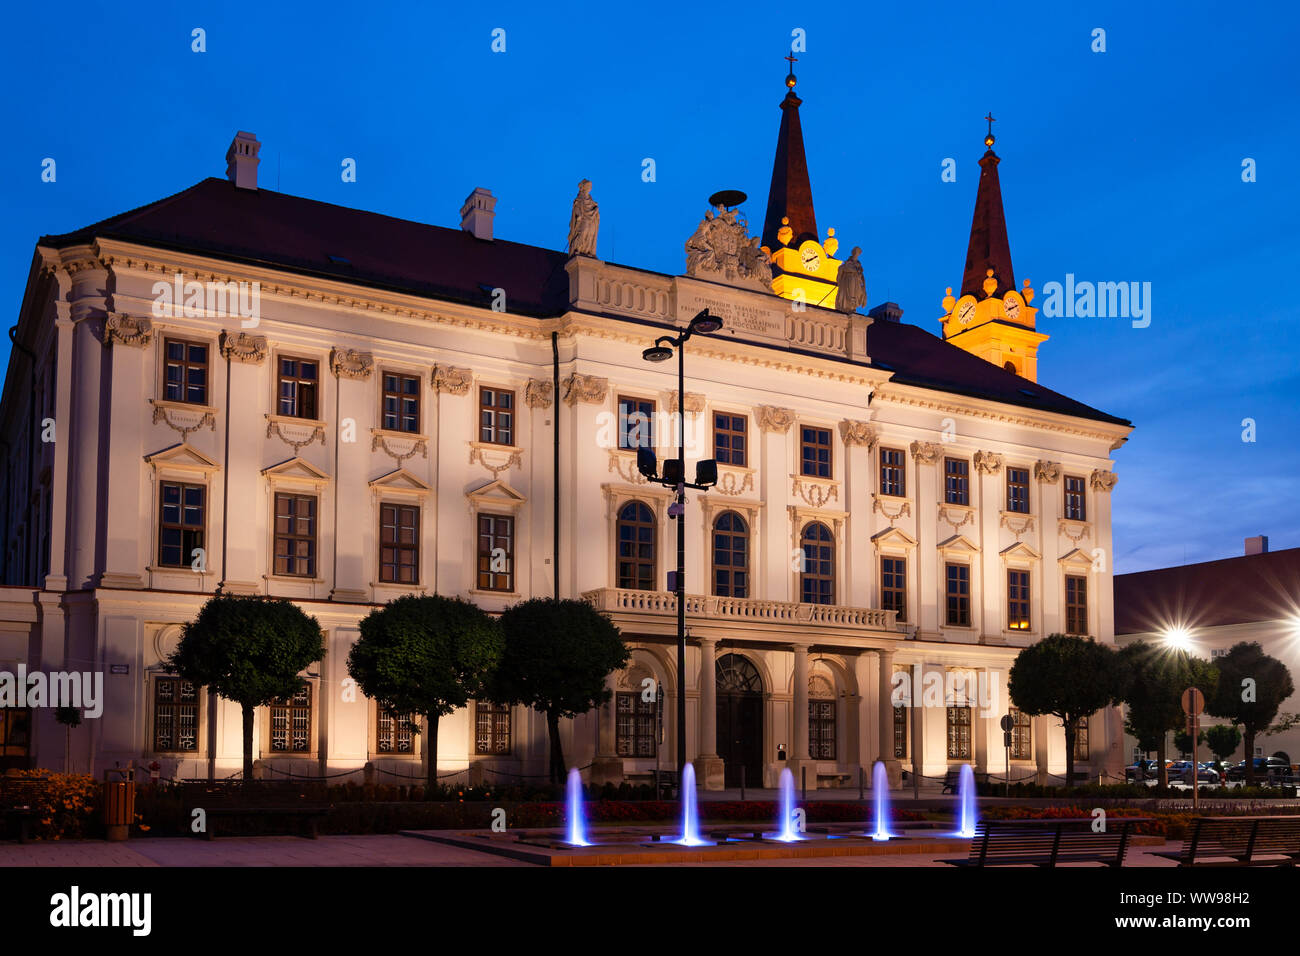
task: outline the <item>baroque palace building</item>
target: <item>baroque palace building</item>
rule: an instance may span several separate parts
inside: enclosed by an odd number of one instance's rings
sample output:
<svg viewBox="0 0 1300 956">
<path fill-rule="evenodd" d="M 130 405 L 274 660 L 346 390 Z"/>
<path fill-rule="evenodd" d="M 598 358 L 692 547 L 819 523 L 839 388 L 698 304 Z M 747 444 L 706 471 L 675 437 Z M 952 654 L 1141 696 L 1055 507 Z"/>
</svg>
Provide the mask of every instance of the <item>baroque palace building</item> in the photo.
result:
<svg viewBox="0 0 1300 956">
<path fill-rule="evenodd" d="M 891 302 L 866 313 L 859 249 L 842 258 L 833 230 L 817 230 L 793 74 L 789 77 L 762 235 L 720 199 L 687 242 L 684 275 L 609 264 L 596 256 L 598 211 L 585 180 L 574 203 L 568 253 L 496 238 L 493 195 L 476 188 L 456 229 L 389 218 L 259 188 L 257 139 L 241 132 L 229 147 L 227 175 L 36 246 L 0 410 L 4 446 L 0 670 L 103 672 L 105 711 L 66 735 L 50 710 L 2 710 L 6 764 L 91 769 L 158 764 L 163 777 L 228 777 L 241 767 L 240 709 L 163 671 L 183 625 L 215 590 L 288 597 L 321 622 L 328 649 L 300 695 L 259 711 L 254 748 L 266 775 L 421 774 L 422 742 L 347 686 L 345 660 L 365 614 L 405 592 L 459 594 L 494 612 L 531 595 L 583 598 L 610 615 L 633 649 L 628 670 L 610 675 L 611 703 L 563 724 L 566 758 L 597 782 L 640 779 L 675 764 L 675 701 L 686 695 L 688 752 L 705 787 L 772 785 L 787 765 L 812 788 L 851 784 L 874 762 L 936 778 L 960 763 L 1001 774 L 1007 672 L 1019 649 L 1057 630 L 1112 643 L 1110 458 L 1132 425 L 1038 384 L 1032 288 L 1015 289 L 992 135 L 987 138 L 962 284 L 945 298 L 941 338 L 902 321 Z M 440 721 L 439 769 L 494 783 L 546 772 L 545 719 L 526 709 L 476 704 Z M 634 447 L 644 439 L 670 457 L 678 403 L 685 405 L 689 459 L 717 458 L 719 484 L 687 501 L 687 682 L 677 686 L 670 493 L 639 475 Z M 1013 714 L 1012 777 L 1064 773 L 1064 735 L 1056 719 Z M 725 326 L 688 344 L 686 395 L 677 395 L 674 366 L 643 362 L 642 350 L 707 307 Z M 1119 773 L 1125 759 L 1118 708 L 1092 715 L 1077 747 L 1081 770 Z M 890 700 L 900 673 L 938 691 L 904 708 Z"/>
</svg>

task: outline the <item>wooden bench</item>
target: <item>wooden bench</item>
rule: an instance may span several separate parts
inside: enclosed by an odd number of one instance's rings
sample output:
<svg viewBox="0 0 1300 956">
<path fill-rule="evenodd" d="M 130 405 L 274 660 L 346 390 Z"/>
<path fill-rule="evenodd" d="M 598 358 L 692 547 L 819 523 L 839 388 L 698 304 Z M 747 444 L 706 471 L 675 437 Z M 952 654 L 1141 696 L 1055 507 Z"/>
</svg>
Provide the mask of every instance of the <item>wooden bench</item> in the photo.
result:
<svg viewBox="0 0 1300 956">
<path fill-rule="evenodd" d="M 318 822 L 329 814 L 328 808 L 316 807 L 262 807 L 256 806 L 236 807 L 227 806 L 205 808 L 205 830 L 200 834 L 210 841 L 217 836 L 218 821 L 250 817 L 271 817 L 298 821 L 301 825 L 301 835 L 313 840 L 318 838 Z"/>
<path fill-rule="evenodd" d="M 1293 866 L 1300 861 L 1300 816 L 1260 816 L 1256 817 L 1197 817 L 1192 822 L 1192 828 L 1179 851 L 1165 851 L 1152 854 L 1176 861 L 1183 867 Z"/>
<path fill-rule="evenodd" d="M 31 839 L 31 824 L 39 816 L 39 810 L 35 807 L 36 798 L 46 791 L 48 777 L 0 777 L 0 817 L 4 822 L 4 832 L 11 832 L 16 829 L 19 843 L 28 843 Z"/>
<path fill-rule="evenodd" d="M 949 865 L 968 867 L 1027 865 L 1051 867 L 1065 863 L 1099 863 L 1111 867 L 1122 867 L 1132 831 L 1148 818 L 1111 817 L 1104 832 L 1093 832 L 1091 818 L 1044 820 L 982 820 L 978 822 L 968 858 L 940 860 Z"/>
</svg>

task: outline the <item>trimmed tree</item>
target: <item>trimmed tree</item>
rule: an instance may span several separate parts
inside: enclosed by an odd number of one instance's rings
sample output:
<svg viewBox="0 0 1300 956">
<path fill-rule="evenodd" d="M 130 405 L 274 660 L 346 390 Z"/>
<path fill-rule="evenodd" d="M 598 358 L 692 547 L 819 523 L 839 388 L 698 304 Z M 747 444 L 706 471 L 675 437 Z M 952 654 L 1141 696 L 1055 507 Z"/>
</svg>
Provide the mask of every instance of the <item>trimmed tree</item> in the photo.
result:
<svg viewBox="0 0 1300 956">
<path fill-rule="evenodd" d="M 1114 650 L 1089 638 L 1054 633 L 1019 652 L 1008 675 L 1008 693 L 1018 709 L 1030 715 L 1051 714 L 1060 719 L 1064 728 L 1066 751 L 1066 787 L 1074 785 L 1074 754 L 1077 731 L 1081 720 L 1109 705 L 1118 703 L 1124 691 L 1123 676 L 1117 665 L 1118 658 Z"/>
<path fill-rule="evenodd" d="M 194 621 L 185 624 L 179 645 L 166 663 L 167 670 L 240 705 L 242 713 L 243 769 L 245 783 L 253 779 L 252 752 L 255 708 L 295 695 L 305 683 L 299 672 L 324 657 L 324 638 L 317 621 L 288 600 L 256 595 L 217 594 L 205 602 Z"/>
<path fill-rule="evenodd" d="M 1277 715 L 1281 705 L 1294 691 L 1294 685 L 1288 668 L 1280 661 L 1264 653 L 1260 644 L 1255 642 L 1240 642 L 1216 660 L 1220 677 L 1216 693 L 1207 700 L 1207 712 L 1242 726 L 1245 749 L 1245 782 L 1248 787 L 1255 782 L 1254 747 L 1256 735 L 1267 732 Z"/>
<path fill-rule="evenodd" d="M 1140 741 L 1140 746 L 1151 744 L 1156 753 L 1159 786 L 1167 787 L 1168 779 L 1166 766 L 1168 733 L 1185 728 L 1186 723 L 1181 704 L 1181 695 L 1190 686 L 1197 686 L 1209 702 L 1216 687 L 1216 671 L 1211 663 L 1179 651 L 1138 641 L 1121 648 L 1117 656 L 1124 683 L 1123 702 L 1127 705 L 1126 726 L 1130 734 Z M 1186 741 L 1175 740 L 1175 747 L 1191 752 L 1190 736 Z"/>
<path fill-rule="evenodd" d="M 525 601 L 508 608 L 500 618 L 506 646 L 499 666 L 493 677 L 491 695 L 497 703 L 527 705 L 545 714 L 550 745 L 549 771 L 552 782 L 562 782 L 566 772 L 558 724 L 609 700 L 611 694 L 605 683 L 608 673 L 626 667 L 630 654 L 616 625 L 585 601 L 542 598 Z"/>
<path fill-rule="evenodd" d="M 405 719 L 409 714 L 426 718 L 427 788 L 431 796 L 437 783 L 438 729 L 440 717 L 468 705 L 469 700 L 483 696 L 485 680 L 496 665 L 503 648 L 499 625 L 488 614 L 470 601 L 437 595 L 405 595 L 371 612 L 360 624 L 360 637 L 349 653 L 346 670 L 365 694 L 396 718 Z"/>
</svg>

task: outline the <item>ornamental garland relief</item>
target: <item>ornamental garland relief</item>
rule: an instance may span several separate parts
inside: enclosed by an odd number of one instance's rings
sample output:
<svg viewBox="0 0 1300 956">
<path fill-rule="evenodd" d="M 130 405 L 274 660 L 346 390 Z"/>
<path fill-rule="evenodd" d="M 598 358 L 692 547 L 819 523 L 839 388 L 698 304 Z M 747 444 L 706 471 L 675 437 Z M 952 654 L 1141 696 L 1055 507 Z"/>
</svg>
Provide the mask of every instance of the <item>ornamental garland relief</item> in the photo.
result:
<svg viewBox="0 0 1300 956">
<path fill-rule="evenodd" d="M 325 446 L 325 430 L 324 425 L 310 422 L 298 423 L 267 415 L 266 438 L 276 437 L 292 448 L 296 456 L 304 446 L 316 441 Z"/>
<path fill-rule="evenodd" d="M 210 430 L 215 431 L 215 416 L 211 410 L 191 409 L 168 406 L 154 401 L 153 406 L 152 421 L 155 425 L 161 421 L 180 434 L 182 442 L 188 441 L 188 434 L 206 425 Z"/>
<path fill-rule="evenodd" d="M 705 396 L 699 393 L 688 392 L 686 393 L 685 412 L 695 414 L 703 412 L 705 405 Z M 675 415 L 678 411 L 678 402 L 679 394 L 677 390 L 672 390 L 669 394 L 669 413 Z"/>
<path fill-rule="evenodd" d="M 846 447 L 851 446 L 864 446 L 869 452 L 877 442 L 878 437 L 874 427 L 867 422 L 846 419 L 840 422 L 838 428 L 842 440 Z"/>
<path fill-rule="evenodd" d="M 735 472 L 723 470 L 720 474 L 718 484 L 712 489 L 720 494 L 733 497 L 741 495 L 747 490 L 753 491 L 753 475 L 749 472 L 744 472 L 743 479 L 738 479 Z"/>
<path fill-rule="evenodd" d="M 610 449 L 608 471 L 617 473 L 624 482 L 633 485 L 643 485 L 648 483 L 648 479 L 641 475 L 632 460 L 626 459 L 616 451 Z"/>
<path fill-rule="evenodd" d="M 506 471 L 512 467 L 521 467 L 522 461 L 522 451 L 518 449 L 510 450 L 503 449 L 499 450 L 494 449 L 490 451 L 480 446 L 471 446 L 469 460 L 471 465 L 476 463 L 480 464 L 492 474 L 494 478 L 498 478 L 502 472 Z"/>
<path fill-rule="evenodd" d="M 368 352 L 344 348 L 334 348 L 330 355 L 330 368 L 337 377 L 353 380 L 364 380 L 369 378 L 373 370 L 373 355 Z"/>
<path fill-rule="evenodd" d="M 791 494 L 796 495 L 808 505 L 813 508 L 823 508 L 831 501 L 838 500 L 838 485 L 833 483 L 812 481 L 795 474 L 792 478 Z"/>
<path fill-rule="evenodd" d="M 417 452 L 427 461 L 427 440 L 423 438 L 406 438 L 390 435 L 384 435 L 377 429 L 372 429 L 372 451 L 379 450 L 393 458 L 399 468 L 403 462 L 413 457 Z"/>
<path fill-rule="evenodd" d="M 548 408 L 552 405 L 553 382 L 543 379 L 528 379 L 525 388 L 525 404 L 531 408 Z"/>
<path fill-rule="evenodd" d="M 561 382 L 564 402 L 570 406 L 574 406 L 580 403 L 593 404 L 601 404 L 605 401 L 608 390 L 608 379 L 603 377 L 583 375 L 578 373 L 573 373 Z"/>
<path fill-rule="evenodd" d="M 910 501 L 902 501 L 895 512 L 891 514 L 885 504 L 877 494 L 873 493 L 873 512 L 877 512 L 882 514 L 892 522 L 902 516 L 911 516 L 910 505 Z"/>
<path fill-rule="evenodd" d="M 431 385 L 437 393 L 447 392 L 453 395 L 462 396 L 468 394 L 472 381 L 472 371 L 466 368 L 443 365 L 435 365 L 432 372 Z"/>
<path fill-rule="evenodd" d="M 1096 491 L 1109 493 L 1117 483 L 1118 477 L 1115 473 L 1099 469 L 1093 471 L 1090 476 L 1090 485 L 1092 489 Z"/>
<path fill-rule="evenodd" d="M 917 464 L 934 464 L 943 456 L 943 446 L 937 443 L 914 441 L 909 445 L 909 451 Z"/>
<path fill-rule="evenodd" d="M 106 319 L 103 335 L 103 346 L 108 347 L 118 344 L 139 348 L 145 348 L 151 340 L 153 331 L 151 319 L 144 317 L 137 318 L 118 313 L 110 313 Z"/>
<path fill-rule="evenodd" d="M 792 410 L 775 406 L 761 405 L 756 408 L 757 419 L 760 429 L 765 432 L 777 432 L 783 434 L 788 432 L 794 421 L 794 414 Z"/>
<path fill-rule="evenodd" d="M 265 336 L 253 335 L 243 331 L 234 332 L 222 331 L 220 338 L 220 352 L 226 359 L 245 364 L 260 364 L 268 355 L 268 344 Z"/>
</svg>

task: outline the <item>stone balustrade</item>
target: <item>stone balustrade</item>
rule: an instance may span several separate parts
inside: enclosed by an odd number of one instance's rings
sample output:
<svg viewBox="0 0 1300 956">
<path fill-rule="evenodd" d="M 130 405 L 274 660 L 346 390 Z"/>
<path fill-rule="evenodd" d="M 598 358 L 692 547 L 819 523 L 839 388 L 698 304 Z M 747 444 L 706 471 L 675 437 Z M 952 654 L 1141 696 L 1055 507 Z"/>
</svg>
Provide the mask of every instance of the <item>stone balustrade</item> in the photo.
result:
<svg viewBox="0 0 1300 956">
<path fill-rule="evenodd" d="M 834 605 L 823 605 L 740 598 L 686 595 L 686 617 L 782 624 L 819 625 L 834 627 L 853 627 L 894 632 L 898 630 L 895 611 Z M 582 597 L 600 611 L 676 615 L 676 596 L 672 592 L 601 588 L 582 593 Z"/>
</svg>

